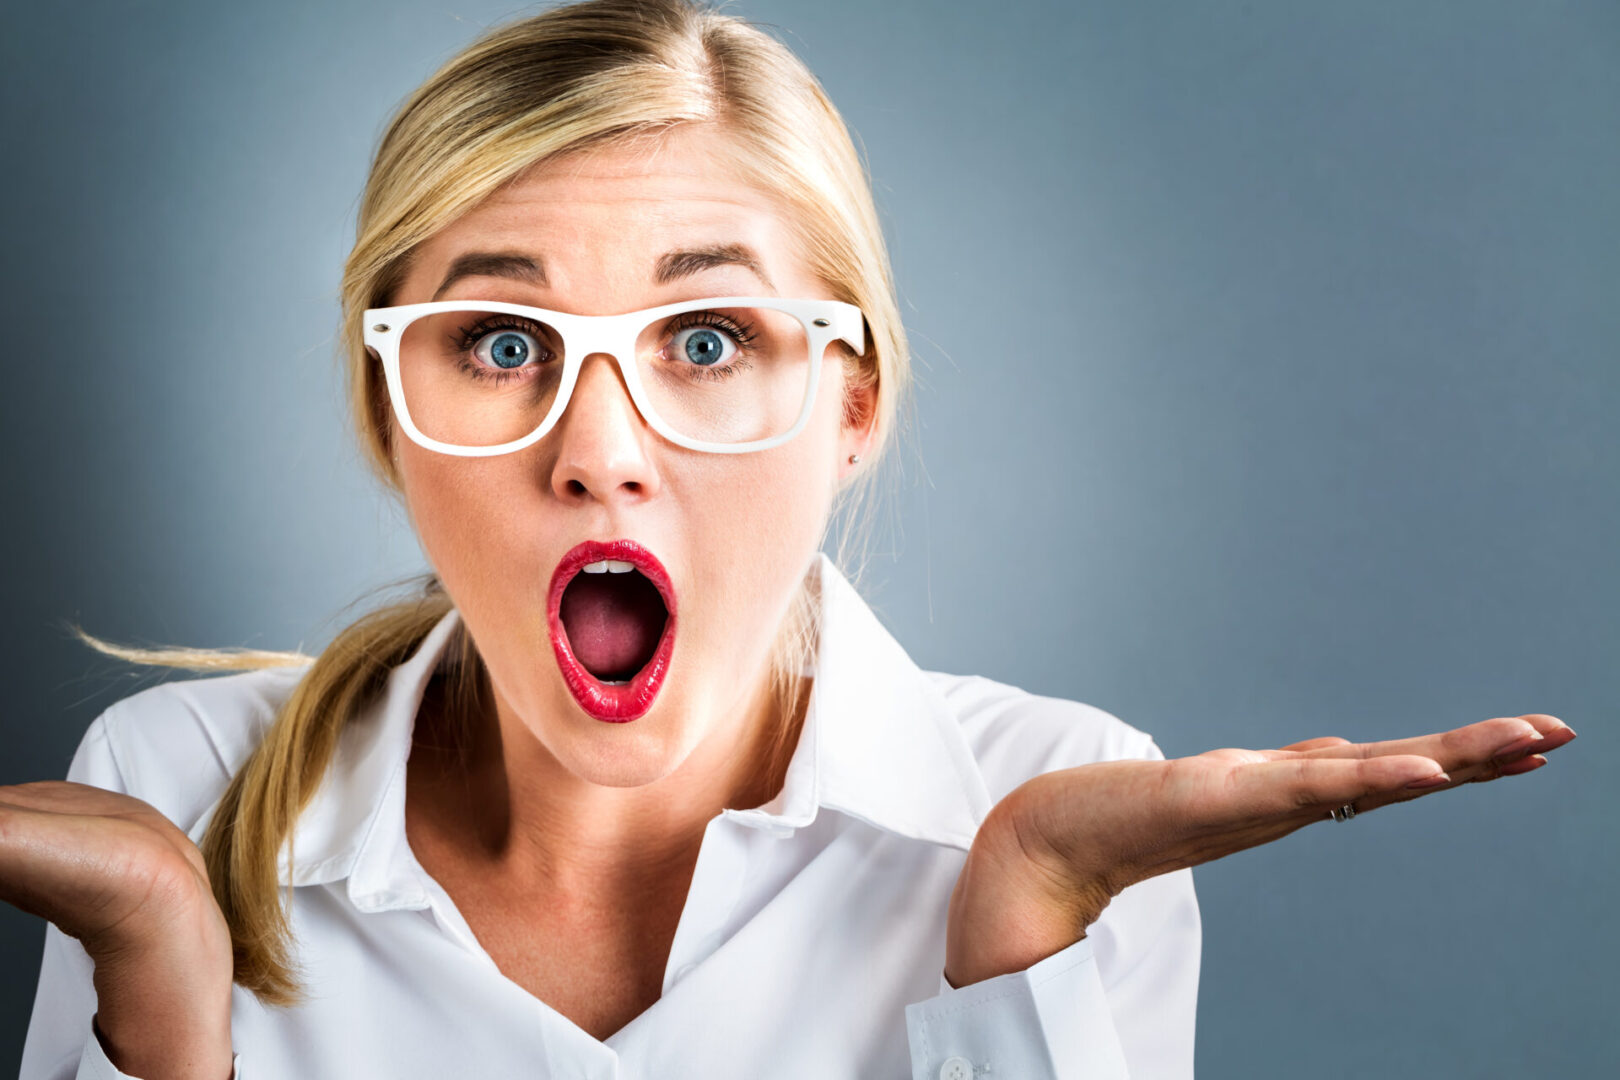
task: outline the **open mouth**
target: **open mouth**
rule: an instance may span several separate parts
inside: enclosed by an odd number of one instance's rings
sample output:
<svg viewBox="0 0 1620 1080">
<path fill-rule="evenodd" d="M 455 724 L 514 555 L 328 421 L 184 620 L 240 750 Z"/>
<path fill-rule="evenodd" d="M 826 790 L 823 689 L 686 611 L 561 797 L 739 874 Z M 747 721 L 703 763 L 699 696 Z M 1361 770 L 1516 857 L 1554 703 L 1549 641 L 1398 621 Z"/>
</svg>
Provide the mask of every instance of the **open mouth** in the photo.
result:
<svg viewBox="0 0 1620 1080">
<path fill-rule="evenodd" d="M 649 551 L 633 541 L 585 542 L 570 550 L 560 562 L 552 578 L 547 615 L 555 654 L 569 689 L 584 710 L 603 722 L 627 722 L 647 712 L 666 674 L 673 647 L 675 620 L 674 592 L 664 568 Z"/>
</svg>

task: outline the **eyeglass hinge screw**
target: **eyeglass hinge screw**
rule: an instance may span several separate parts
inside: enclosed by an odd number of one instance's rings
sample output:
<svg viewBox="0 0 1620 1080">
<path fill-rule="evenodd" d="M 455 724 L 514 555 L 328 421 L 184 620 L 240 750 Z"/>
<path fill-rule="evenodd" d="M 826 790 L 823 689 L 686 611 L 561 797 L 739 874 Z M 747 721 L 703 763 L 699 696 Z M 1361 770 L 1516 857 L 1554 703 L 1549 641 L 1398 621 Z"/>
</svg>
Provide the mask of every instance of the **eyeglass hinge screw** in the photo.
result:
<svg viewBox="0 0 1620 1080">
<path fill-rule="evenodd" d="M 814 325 L 821 327 L 825 327 L 829 325 L 829 321 L 825 318 L 817 318 L 813 320 Z"/>
<path fill-rule="evenodd" d="M 388 324 L 379 323 L 373 326 L 373 330 L 377 332 L 387 332 L 390 328 Z"/>
</svg>

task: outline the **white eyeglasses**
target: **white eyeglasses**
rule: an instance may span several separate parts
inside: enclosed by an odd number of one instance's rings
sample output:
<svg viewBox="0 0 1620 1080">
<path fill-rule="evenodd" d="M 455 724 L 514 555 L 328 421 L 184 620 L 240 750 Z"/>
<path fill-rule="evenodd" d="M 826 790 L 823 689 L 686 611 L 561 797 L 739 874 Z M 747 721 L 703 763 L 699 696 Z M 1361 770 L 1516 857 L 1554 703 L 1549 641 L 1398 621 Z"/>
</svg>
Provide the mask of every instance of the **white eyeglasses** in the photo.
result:
<svg viewBox="0 0 1620 1080">
<path fill-rule="evenodd" d="M 618 315 L 584 316 L 501 302 L 441 301 L 366 310 L 363 341 L 380 356 L 393 406 L 407 436 L 425 448 L 457 456 L 490 456 L 521 450 L 547 435 L 566 409 L 586 357 L 602 352 L 615 359 L 636 408 L 655 431 L 678 446 L 714 453 L 743 453 L 783 444 L 803 430 L 813 409 L 824 350 L 834 340 L 844 341 L 860 356 L 867 350 L 861 309 L 839 300 L 723 297 L 691 300 Z"/>
</svg>

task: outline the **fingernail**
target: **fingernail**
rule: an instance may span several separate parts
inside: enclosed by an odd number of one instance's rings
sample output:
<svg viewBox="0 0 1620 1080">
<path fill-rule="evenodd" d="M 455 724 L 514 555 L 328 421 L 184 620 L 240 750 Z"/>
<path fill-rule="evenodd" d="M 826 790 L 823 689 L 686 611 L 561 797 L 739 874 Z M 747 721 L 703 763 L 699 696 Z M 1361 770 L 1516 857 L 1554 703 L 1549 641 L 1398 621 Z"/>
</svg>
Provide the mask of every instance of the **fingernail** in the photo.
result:
<svg viewBox="0 0 1620 1080">
<path fill-rule="evenodd" d="M 1414 781 L 1405 786 L 1409 789 L 1424 789 L 1437 787 L 1450 782 L 1450 777 L 1446 772 L 1441 773 Z"/>
</svg>

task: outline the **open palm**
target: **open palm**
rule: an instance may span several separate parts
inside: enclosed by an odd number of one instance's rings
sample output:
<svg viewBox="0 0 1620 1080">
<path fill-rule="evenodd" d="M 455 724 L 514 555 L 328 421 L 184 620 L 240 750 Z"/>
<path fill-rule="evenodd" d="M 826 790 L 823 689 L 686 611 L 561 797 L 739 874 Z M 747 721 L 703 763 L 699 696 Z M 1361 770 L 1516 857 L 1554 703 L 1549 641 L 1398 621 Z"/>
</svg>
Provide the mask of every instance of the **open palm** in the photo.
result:
<svg viewBox="0 0 1620 1080">
<path fill-rule="evenodd" d="M 1543 755 L 1576 737 L 1556 716 L 1531 714 L 1487 720 L 1441 733 L 1361 744 L 1334 737 L 1317 738 L 1270 750 L 1220 749 L 1181 759 L 1108 761 L 1050 772 L 1027 781 L 995 806 L 985 819 L 952 899 L 946 975 L 956 985 L 1023 967 L 1079 939 L 1111 899 L 1133 883 L 1273 841 L 1346 807 L 1357 814 L 1474 782 L 1531 771 L 1546 763 Z"/>
</svg>

